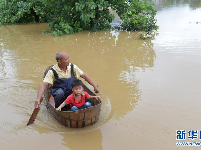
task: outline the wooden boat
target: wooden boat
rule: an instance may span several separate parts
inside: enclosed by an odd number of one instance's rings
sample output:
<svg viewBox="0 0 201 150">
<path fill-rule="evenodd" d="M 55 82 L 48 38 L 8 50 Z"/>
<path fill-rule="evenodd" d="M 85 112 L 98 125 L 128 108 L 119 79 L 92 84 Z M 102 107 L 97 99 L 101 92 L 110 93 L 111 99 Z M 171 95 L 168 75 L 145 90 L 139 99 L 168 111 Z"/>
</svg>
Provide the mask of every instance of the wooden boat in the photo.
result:
<svg viewBox="0 0 201 150">
<path fill-rule="evenodd" d="M 76 111 L 61 111 L 57 112 L 55 108 L 55 105 L 54 98 L 51 94 L 51 87 L 52 87 L 49 83 L 48 86 L 45 90 L 44 92 L 44 96 L 46 104 L 46 106 L 49 111 L 57 121 L 61 123 L 61 124 L 71 128 L 80 128 L 92 125 L 96 123 L 99 119 L 101 107 L 101 100 L 92 99 L 86 100 L 86 102 L 90 102 L 92 106 L 88 108 L 83 109 Z M 95 94 L 84 85 L 83 84 L 84 91 L 85 91 L 91 95 L 95 96 Z M 50 66 L 49 66 L 44 73 L 44 78 L 50 68 L 54 65 Z"/>
</svg>

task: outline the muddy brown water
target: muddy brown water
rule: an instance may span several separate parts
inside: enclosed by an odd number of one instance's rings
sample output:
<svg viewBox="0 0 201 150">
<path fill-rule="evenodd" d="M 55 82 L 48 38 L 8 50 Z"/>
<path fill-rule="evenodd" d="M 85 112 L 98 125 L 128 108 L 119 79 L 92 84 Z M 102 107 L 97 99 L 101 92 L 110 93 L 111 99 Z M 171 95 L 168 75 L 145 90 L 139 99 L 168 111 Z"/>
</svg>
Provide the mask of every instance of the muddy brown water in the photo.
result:
<svg viewBox="0 0 201 150">
<path fill-rule="evenodd" d="M 17 150 L 54 149 L 67 150 L 65 149 L 77 150 L 81 149 L 94 150 L 146 150 L 199 149 L 200 147 L 187 146 L 189 147 L 176 146 L 176 130 L 198 130 L 198 137 L 195 141 L 200 142 L 201 108 L 201 76 L 201 37 L 201 3 L 199 0 L 185 1 L 179 1 L 175 0 L 169 1 L 155 0 L 157 10 L 157 18 L 159 27 L 158 34 L 154 39 L 142 40 L 138 38 L 140 32 L 101 31 L 96 33 L 87 31 L 71 35 L 67 35 L 59 37 L 54 37 L 50 34 L 42 34 L 41 31 L 48 28 L 47 24 L 37 24 L 15 25 L 0 27 L 0 129 L 0 150 L 9 150 L 14 148 Z M 101 98 L 103 102 L 99 122 L 92 126 L 81 129 L 69 129 L 59 124 L 49 113 L 43 104 L 36 120 L 33 125 L 26 127 L 26 124 L 32 112 L 38 89 L 42 80 L 44 70 L 50 65 L 56 63 L 54 56 L 57 51 L 65 51 L 69 54 L 71 63 L 74 63 L 92 78 L 95 83 L 99 85 Z M 187 134 L 185 142 L 193 142 Z M 93 88 L 87 84 L 88 88 Z"/>
</svg>

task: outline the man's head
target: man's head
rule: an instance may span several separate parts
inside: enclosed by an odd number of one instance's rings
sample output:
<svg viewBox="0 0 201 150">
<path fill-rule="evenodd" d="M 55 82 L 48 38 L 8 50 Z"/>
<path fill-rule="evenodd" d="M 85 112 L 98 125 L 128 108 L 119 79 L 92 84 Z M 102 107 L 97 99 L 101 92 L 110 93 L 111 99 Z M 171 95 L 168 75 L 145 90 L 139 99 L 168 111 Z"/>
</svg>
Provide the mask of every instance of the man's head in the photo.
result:
<svg viewBox="0 0 201 150">
<path fill-rule="evenodd" d="M 57 53 L 55 57 L 57 61 L 59 66 L 64 67 L 68 66 L 70 62 L 69 57 L 67 53 L 62 51 L 61 51 L 57 52 Z"/>
<path fill-rule="evenodd" d="M 81 94 L 83 90 L 82 84 L 83 86 L 83 84 L 81 80 L 77 79 L 76 79 L 72 82 L 71 87 L 72 85 L 72 91 L 73 91 L 75 95 L 81 95 Z"/>
</svg>

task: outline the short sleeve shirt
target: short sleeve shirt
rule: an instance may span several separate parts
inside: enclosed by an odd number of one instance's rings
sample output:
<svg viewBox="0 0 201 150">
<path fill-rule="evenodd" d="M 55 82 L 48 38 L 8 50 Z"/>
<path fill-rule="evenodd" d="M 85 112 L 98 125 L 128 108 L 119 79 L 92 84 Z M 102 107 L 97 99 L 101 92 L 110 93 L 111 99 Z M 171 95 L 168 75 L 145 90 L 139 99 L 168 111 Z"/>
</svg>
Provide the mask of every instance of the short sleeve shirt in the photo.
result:
<svg viewBox="0 0 201 150">
<path fill-rule="evenodd" d="M 58 64 L 57 64 L 52 67 L 57 73 L 59 78 L 70 78 L 71 76 L 71 64 L 70 62 L 68 67 L 67 65 L 67 69 L 66 72 L 62 71 L 59 67 Z M 43 82 L 46 82 L 50 84 L 54 84 L 52 83 L 55 81 L 54 74 L 52 70 L 49 70 L 46 75 L 44 79 L 43 78 Z M 73 63 L 74 67 L 74 74 L 78 79 L 83 73 L 84 72 L 80 69 L 74 64 Z"/>
<path fill-rule="evenodd" d="M 74 93 L 73 93 L 67 97 L 67 99 L 63 102 L 67 105 L 68 104 L 72 104 L 69 106 L 73 107 L 71 106 L 77 106 L 75 107 L 79 108 L 85 104 L 85 99 L 89 99 L 90 97 L 90 96 L 87 92 L 83 91 L 81 95 L 81 100 L 79 101 L 76 100 L 75 97 Z"/>
</svg>

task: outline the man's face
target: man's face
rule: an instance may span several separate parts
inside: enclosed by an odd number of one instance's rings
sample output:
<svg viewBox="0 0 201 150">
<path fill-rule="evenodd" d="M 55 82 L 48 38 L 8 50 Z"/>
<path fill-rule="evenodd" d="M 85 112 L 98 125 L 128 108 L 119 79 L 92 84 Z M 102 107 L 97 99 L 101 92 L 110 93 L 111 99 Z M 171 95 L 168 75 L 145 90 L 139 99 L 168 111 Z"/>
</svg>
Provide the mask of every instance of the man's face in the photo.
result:
<svg viewBox="0 0 201 150">
<path fill-rule="evenodd" d="M 61 60 L 59 60 L 62 66 L 68 66 L 70 62 L 69 56 L 65 53 L 63 55 L 62 53 Z"/>
<path fill-rule="evenodd" d="M 76 96 L 82 95 L 81 94 L 83 90 L 83 89 L 82 85 L 78 85 L 80 86 L 74 86 L 72 89 L 72 90 Z"/>
</svg>

